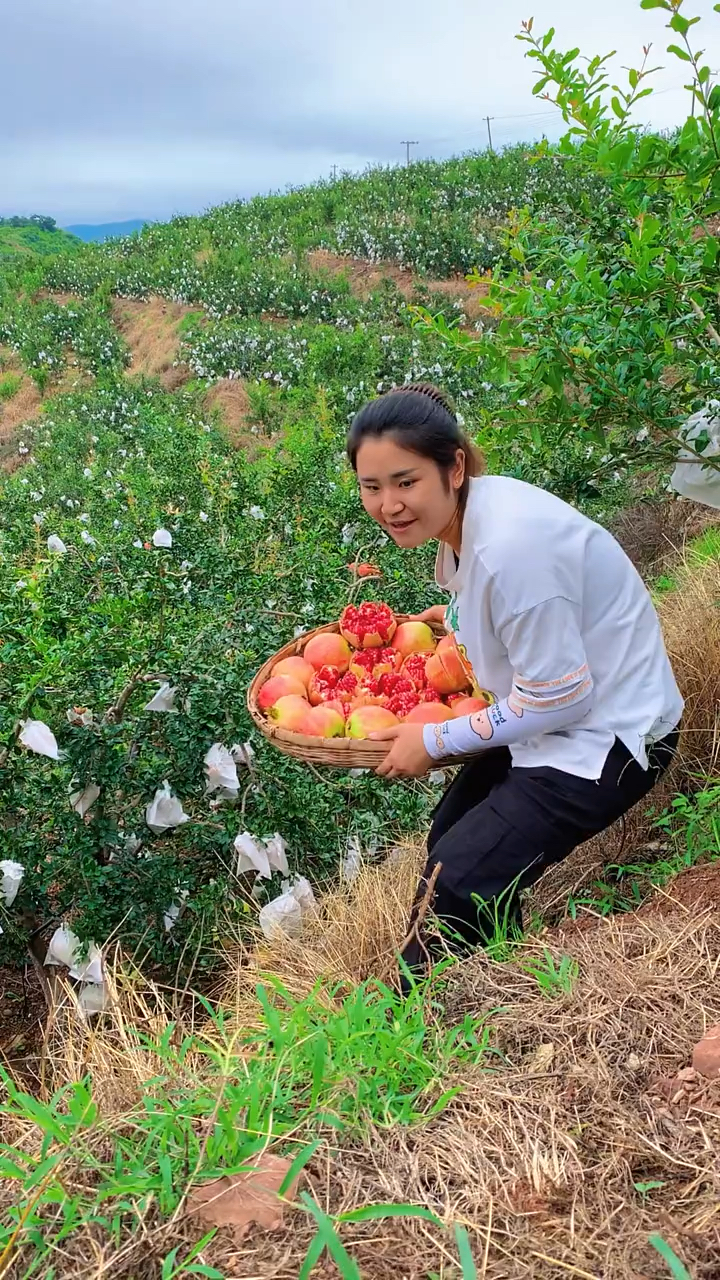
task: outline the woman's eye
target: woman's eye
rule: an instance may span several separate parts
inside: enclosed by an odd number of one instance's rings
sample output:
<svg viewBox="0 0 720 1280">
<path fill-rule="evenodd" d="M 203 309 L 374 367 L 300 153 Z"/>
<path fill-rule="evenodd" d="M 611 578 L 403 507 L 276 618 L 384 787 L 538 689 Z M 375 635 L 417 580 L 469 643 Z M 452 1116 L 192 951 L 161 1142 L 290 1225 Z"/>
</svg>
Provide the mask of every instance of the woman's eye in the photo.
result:
<svg viewBox="0 0 720 1280">
<path fill-rule="evenodd" d="M 402 488 L 407 488 L 412 487 L 415 483 L 415 479 L 411 479 L 407 480 L 401 481 L 400 486 Z"/>
</svg>

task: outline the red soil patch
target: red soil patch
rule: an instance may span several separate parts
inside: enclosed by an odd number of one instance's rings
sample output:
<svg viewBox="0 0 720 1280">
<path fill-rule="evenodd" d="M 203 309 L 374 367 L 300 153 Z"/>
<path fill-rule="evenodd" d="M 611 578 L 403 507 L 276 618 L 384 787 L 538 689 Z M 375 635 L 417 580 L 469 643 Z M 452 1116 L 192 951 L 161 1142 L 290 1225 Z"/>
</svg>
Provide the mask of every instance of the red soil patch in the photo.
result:
<svg viewBox="0 0 720 1280">
<path fill-rule="evenodd" d="M 489 285 L 485 282 L 473 287 L 462 275 L 439 281 L 418 276 L 409 269 L 387 261 L 376 263 L 339 255 L 323 249 L 316 249 L 307 254 L 308 265 L 314 270 L 327 272 L 332 275 L 347 275 L 353 295 L 366 299 L 388 279 L 394 283 L 403 297 L 409 300 L 414 296 L 418 288 L 424 288 L 436 293 L 442 293 L 461 303 L 467 319 L 472 321 L 490 313 L 489 308 L 483 306 L 482 299 L 487 294 Z"/>
<path fill-rule="evenodd" d="M 42 401 L 39 391 L 28 375 L 24 374 L 21 367 L 15 360 L 12 354 L 6 356 L 3 352 L 3 357 L 0 361 L 0 378 L 5 374 L 20 374 L 22 379 L 17 391 L 8 399 L 0 399 L 0 469 L 8 474 L 23 464 L 24 456 L 18 453 L 18 429 L 37 417 Z"/>
<path fill-rule="evenodd" d="M 157 297 L 152 297 L 146 301 L 116 298 L 113 302 L 113 319 L 131 352 L 130 374 L 158 378 L 167 390 L 174 390 L 189 379 L 190 372 L 187 366 L 176 363 L 179 347 L 178 324 L 193 308 Z"/>
<path fill-rule="evenodd" d="M 17 1076 L 32 1080 L 39 1076 L 39 1061 L 43 1040 L 43 1032 L 47 1008 L 40 981 L 34 967 L 28 965 L 23 969 L 8 966 L 0 968 L 0 1061 Z"/>
<path fill-rule="evenodd" d="M 39 301 L 45 299 L 53 302 L 61 306 L 80 303 L 82 301 L 81 296 L 66 292 L 55 292 L 43 289 L 38 291 L 36 297 Z"/>
<path fill-rule="evenodd" d="M 696 917 L 707 910 L 711 910 L 716 913 L 720 913 L 720 861 L 707 864 L 700 864 L 683 871 L 662 887 L 655 887 L 653 897 L 641 906 L 635 914 L 639 918 L 678 916 L 687 916 Z"/>
</svg>

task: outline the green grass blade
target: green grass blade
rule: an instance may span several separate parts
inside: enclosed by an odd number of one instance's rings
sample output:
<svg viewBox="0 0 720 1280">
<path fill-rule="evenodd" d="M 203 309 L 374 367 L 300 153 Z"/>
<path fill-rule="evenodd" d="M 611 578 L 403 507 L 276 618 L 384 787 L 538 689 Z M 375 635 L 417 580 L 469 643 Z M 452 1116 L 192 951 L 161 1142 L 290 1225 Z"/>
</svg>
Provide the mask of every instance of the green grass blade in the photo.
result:
<svg viewBox="0 0 720 1280">
<path fill-rule="evenodd" d="M 690 1273 L 671 1247 L 659 1234 L 655 1233 L 649 1237 L 649 1242 L 656 1250 L 667 1264 L 674 1280 L 693 1280 Z"/>
<path fill-rule="evenodd" d="M 439 1227 L 443 1226 L 442 1221 L 429 1210 L 421 1206 L 409 1204 L 385 1204 L 381 1203 L 362 1207 L 357 1209 L 338 1214 L 335 1220 L 339 1222 L 360 1222 L 398 1217 L 410 1217 L 421 1218 Z"/>
<path fill-rule="evenodd" d="M 477 1280 L 477 1271 L 473 1257 L 468 1233 L 465 1227 L 457 1223 L 454 1226 L 454 1232 L 458 1250 L 459 1259 L 462 1270 L 462 1280 Z"/>
<path fill-rule="evenodd" d="M 303 1192 L 300 1197 L 305 1206 L 314 1218 L 318 1226 L 318 1233 L 324 1246 L 336 1264 L 343 1280 L 362 1280 L 359 1269 L 356 1263 L 347 1252 L 337 1234 L 333 1222 L 307 1193 Z"/>
</svg>

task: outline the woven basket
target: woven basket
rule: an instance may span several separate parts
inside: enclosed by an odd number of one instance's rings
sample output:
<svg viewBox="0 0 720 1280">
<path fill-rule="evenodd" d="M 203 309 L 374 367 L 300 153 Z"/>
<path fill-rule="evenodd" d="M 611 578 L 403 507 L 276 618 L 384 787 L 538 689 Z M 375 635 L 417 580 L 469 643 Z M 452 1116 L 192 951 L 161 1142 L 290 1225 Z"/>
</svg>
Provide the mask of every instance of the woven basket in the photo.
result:
<svg viewBox="0 0 720 1280">
<path fill-rule="evenodd" d="M 355 768 L 372 768 L 381 763 L 387 753 L 390 744 L 345 738 L 321 738 L 308 736 L 277 727 L 263 715 L 257 704 L 258 691 L 268 678 L 275 664 L 285 658 L 302 654 L 304 647 L 313 636 L 323 633 L 339 631 L 339 622 L 334 622 L 304 634 L 285 646 L 266 661 L 253 678 L 247 692 L 247 708 L 258 730 L 280 751 L 297 759 L 317 765 L 344 769 Z M 447 633 L 441 624 L 431 624 L 431 628 L 438 637 Z M 410 620 L 408 615 L 397 615 L 398 623 Z"/>
</svg>

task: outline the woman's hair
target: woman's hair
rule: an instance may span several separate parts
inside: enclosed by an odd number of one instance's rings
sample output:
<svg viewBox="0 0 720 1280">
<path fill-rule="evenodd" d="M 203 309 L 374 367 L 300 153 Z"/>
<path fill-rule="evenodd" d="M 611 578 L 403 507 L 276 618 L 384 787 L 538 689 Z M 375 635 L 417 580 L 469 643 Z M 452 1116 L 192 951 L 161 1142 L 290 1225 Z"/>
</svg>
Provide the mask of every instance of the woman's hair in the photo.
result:
<svg viewBox="0 0 720 1280">
<path fill-rule="evenodd" d="M 432 384 L 414 383 L 386 393 L 367 403 L 354 418 L 347 437 L 347 453 L 353 469 L 357 470 L 357 454 L 362 440 L 391 435 L 398 445 L 435 462 L 446 477 L 454 465 L 458 448 L 465 454 L 465 478 L 459 493 L 460 507 L 464 509 L 469 489 L 470 478 L 484 472 L 484 460 L 462 430 L 448 397 Z"/>
</svg>

